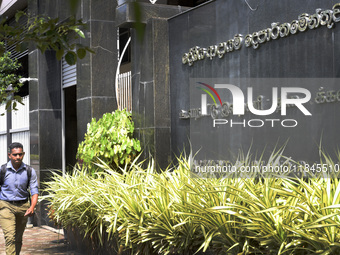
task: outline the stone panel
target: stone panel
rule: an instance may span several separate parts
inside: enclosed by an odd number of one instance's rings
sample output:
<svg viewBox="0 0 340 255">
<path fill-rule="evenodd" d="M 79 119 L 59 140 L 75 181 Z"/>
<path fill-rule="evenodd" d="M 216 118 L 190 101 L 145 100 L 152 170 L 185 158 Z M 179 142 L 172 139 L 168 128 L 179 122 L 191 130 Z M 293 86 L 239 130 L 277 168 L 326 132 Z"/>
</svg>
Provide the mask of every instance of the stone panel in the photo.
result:
<svg viewBox="0 0 340 255">
<path fill-rule="evenodd" d="M 39 60 L 39 74 L 38 78 L 39 94 L 39 109 L 61 109 L 61 66 L 60 61 L 56 60 L 54 51 L 46 51 L 45 54 L 40 54 Z"/>
<path fill-rule="evenodd" d="M 29 116 L 30 120 L 30 160 L 31 164 L 35 169 L 39 170 L 40 166 L 40 162 L 39 139 L 39 112 L 37 111 L 31 111 Z"/>
<path fill-rule="evenodd" d="M 61 150 L 61 110 L 48 111 L 42 110 L 39 113 L 39 121 L 40 125 L 39 130 L 39 140 L 40 162 L 40 169 L 61 169 L 61 161 L 62 157 Z"/>
<path fill-rule="evenodd" d="M 39 83 L 35 81 L 30 81 L 29 86 L 30 103 L 29 108 L 30 106 L 30 111 L 37 110 L 39 106 Z M 29 53 L 29 77 L 35 78 L 38 77 L 38 58 L 39 54 L 38 50 L 35 50 Z"/>
<path fill-rule="evenodd" d="M 153 25 L 155 30 L 158 31 L 155 35 L 154 42 L 154 58 L 157 63 L 154 67 L 155 86 L 154 91 L 154 105 L 155 127 L 170 127 L 170 89 L 169 64 L 168 27 L 167 20 L 163 19 L 155 19 Z"/>
<path fill-rule="evenodd" d="M 111 21 L 115 19 L 115 9 L 117 5 L 116 1 L 98 0 L 94 1 L 90 1 L 91 15 L 91 20 L 103 20 L 101 21 L 107 20 L 111 20 Z"/>
<path fill-rule="evenodd" d="M 155 138 L 156 142 L 155 147 L 155 158 L 157 166 L 161 169 L 164 170 L 168 167 L 171 162 L 171 154 L 169 153 L 170 147 L 170 140 L 171 142 L 170 136 L 171 138 L 170 132 L 170 128 L 156 128 L 155 131 Z"/>
<path fill-rule="evenodd" d="M 190 108 L 189 91 L 189 76 L 186 74 L 192 72 L 189 66 L 181 64 L 182 60 L 183 49 L 188 49 L 193 46 L 189 42 L 189 33 L 185 32 L 189 29 L 189 19 L 188 15 L 180 15 L 169 20 L 169 51 L 170 57 L 169 61 L 170 69 L 170 96 L 171 118 L 171 149 L 174 154 L 180 155 L 185 148 L 188 152 L 190 150 L 188 142 L 190 124 L 189 120 L 179 120 L 179 114 L 181 110 Z M 178 29 L 180 27 L 183 29 Z"/>
<path fill-rule="evenodd" d="M 116 101 L 114 97 L 94 97 L 92 100 L 92 118 L 96 118 L 97 120 L 102 117 L 103 114 L 109 112 L 113 112 L 115 108 L 116 109 L 117 109 L 117 105 Z"/>
<path fill-rule="evenodd" d="M 78 131 L 77 129 L 78 141 L 79 143 L 84 140 L 84 136 L 87 130 L 87 124 L 91 122 L 92 116 L 92 106 L 91 108 L 92 103 L 92 99 L 91 98 L 87 98 L 85 99 L 77 100 L 77 125 Z"/>
<path fill-rule="evenodd" d="M 91 72 L 91 64 L 90 66 L 92 56 L 89 54 L 87 54 L 84 59 L 80 60 L 77 64 L 77 98 L 78 100 L 86 98 L 91 97 L 92 93 Z"/>
<path fill-rule="evenodd" d="M 117 66 L 117 39 L 115 23 L 113 22 L 106 22 L 92 21 L 91 24 L 92 29 L 91 36 L 91 43 L 96 52 L 91 59 L 91 69 L 92 77 L 91 75 L 92 85 L 92 96 L 115 96 L 115 77 Z"/>
<path fill-rule="evenodd" d="M 239 51 L 229 52 L 221 58 L 215 57 L 197 61 L 191 67 L 182 64 L 181 59 L 184 53 L 194 46 L 207 47 L 232 39 L 236 32 L 245 35 L 270 27 L 273 22 L 291 22 L 303 13 L 314 14 L 317 8 L 330 9 L 337 1 L 267 1 L 258 1 L 214 1 L 190 10 L 169 20 L 170 57 L 171 124 L 172 150 L 176 154 L 183 144 L 189 147 L 188 139 L 190 133 L 188 128 L 191 120 L 196 125 L 201 125 L 206 132 L 211 132 L 200 119 L 179 119 L 180 110 L 188 110 L 190 105 L 189 88 L 190 78 L 226 78 L 238 83 L 242 78 L 249 78 L 240 85 L 243 92 L 249 87 L 264 91 L 270 91 L 276 84 L 262 86 L 260 78 L 278 78 L 282 79 L 295 78 L 334 78 L 339 77 L 338 58 L 338 24 L 332 29 L 323 26 L 275 40 L 270 40 L 255 49 L 251 47 L 247 48 L 243 43 Z M 338 89 L 332 81 L 322 81 L 324 86 L 313 83 L 308 84 L 294 80 L 296 86 L 302 84 L 311 91 L 312 97 L 307 107 L 313 110 L 314 125 L 310 125 L 307 119 L 301 121 L 299 129 L 292 130 L 270 129 L 237 128 L 224 132 L 220 139 L 211 138 L 206 141 L 204 136 L 200 137 L 202 144 L 211 142 L 222 149 L 237 153 L 237 148 L 241 147 L 245 150 L 254 143 L 257 151 L 266 146 L 269 151 L 273 150 L 279 135 L 281 144 L 285 142 L 287 137 L 291 137 L 295 141 L 302 141 L 302 136 L 306 139 L 314 139 L 316 145 L 321 140 L 331 148 L 337 148 L 333 138 L 335 130 L 328 127 L 338 125 L 334 120 L 335 104 L 315 105 L 315 95 L 322 89 Z M 295 155 L 303 150 L 293 142 L 286 147 L 290 154 Z M 303 156 L 310 159 L 319 156 L 317 151 L 306 150 Z M 320 135 L 326 131 L 328 135 Z"/>
</svg>

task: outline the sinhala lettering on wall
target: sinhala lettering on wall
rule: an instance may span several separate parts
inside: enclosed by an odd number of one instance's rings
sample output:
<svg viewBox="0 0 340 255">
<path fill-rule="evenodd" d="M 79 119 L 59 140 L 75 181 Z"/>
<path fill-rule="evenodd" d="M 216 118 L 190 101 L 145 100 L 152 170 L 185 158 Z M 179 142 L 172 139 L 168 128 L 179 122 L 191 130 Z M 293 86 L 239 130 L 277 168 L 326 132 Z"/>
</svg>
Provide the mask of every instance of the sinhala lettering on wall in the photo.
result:
<svg viewBox="0 0 340 255">
<path fill-rule="evenodd" d="M 262 44 L 272 40 L 276 40 L 282 38 L 301 32 L 305 32 L 309 29 L 315 29 L 321 26 L 326 26 L 330 29 L 334 27 L 334 24 L 340 21 L 340 3 L 336 3 L 332 8 L 327 10 L 317 9 L 315 13 L 311 15 L 304 13 L 298 16 L 298 20 L 294 20 L 290 23 L 286 23 L 280 24 L 276 22 L 271 24 L 271 27 L 246 35 L 245 37 L 241 34 L 236 34 L 234 38 L 216 45 L 212 45 L 207 48 L 203 48 L 196 46 L 190 49 L 189 52 L 185 53 L 182 58 L 182 63 L 191 66 L 197 61 L 207 58 L 211 60 L 216 57 L 222 58 L 225 54 L 242 49 L 243 42 L 246 47 L 252 47 L 256 49 Z"/>
</svg>

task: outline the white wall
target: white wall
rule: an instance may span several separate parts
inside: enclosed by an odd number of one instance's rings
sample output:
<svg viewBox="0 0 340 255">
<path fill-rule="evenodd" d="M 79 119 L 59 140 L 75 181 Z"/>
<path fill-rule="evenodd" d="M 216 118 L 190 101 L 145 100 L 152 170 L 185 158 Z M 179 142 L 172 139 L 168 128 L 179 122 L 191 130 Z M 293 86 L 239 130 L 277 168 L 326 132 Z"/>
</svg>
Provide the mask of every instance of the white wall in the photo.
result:
<svg viewBox="0 0 340 255">
<path fill-rule="evenodd" d="M 0 165 L 4 164 L 7 160 L 7 132 L 6 134 L 7 128 L 7 117 L 5 108 L 5 104 L 1 104 L 3 105 L 0 105 Z M 1 115 L 2 113 L 6 114 L 2 116 Z"/>
<path fill-rule="evenodd" d="M 4 15 L 3 14 L 9 17 L 9 18 L 13 16 L 15 14 L 16 10 L 21 10 L 27 6 L 27 0 L 3 0 L 0 9 L 0 15 Z"/>
<path fill-rule="evenodd" d="M 11 127 L 10 131 L 12 142 L 18 142 L 22 143 L 24 147 L 25 155 L 24 162 L 30 165 L 30 143 L 29 120 L 29 96 L 25 96 L 23 100 L 24 105 L 18 104 L 17 107 L 17 111 L 11 111 L 12 119 Z M 0 117 L 0 164 L 4 163 L 8 160 L 7 155 L 7 119 L 6 115 L 5 104 L 1 104 L 0 107 L 0 114 L 5 113 L 5 115 Z"/>
</svg>

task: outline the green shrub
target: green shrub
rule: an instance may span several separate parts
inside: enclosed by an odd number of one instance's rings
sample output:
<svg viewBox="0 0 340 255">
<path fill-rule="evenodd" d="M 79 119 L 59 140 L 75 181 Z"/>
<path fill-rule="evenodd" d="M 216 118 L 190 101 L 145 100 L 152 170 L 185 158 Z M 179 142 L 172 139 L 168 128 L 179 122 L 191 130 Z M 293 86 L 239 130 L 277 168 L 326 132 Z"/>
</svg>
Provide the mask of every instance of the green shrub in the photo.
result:
<svg viewBox="0 0 340 255">
<path fill-rule="evenodd" d="M 88 125 L 84 141 L 78 146 L 77 158 L 82 160 L 85 165 L 90 165 L 94 163 L 104 162 L 112 168 L 116 169 L 130 163 L 136 157 L 137 153 L 141 151 L 141 148 L 139 140 L 133 138 L 134 124 L 131 119 L 131 114 L 124 110 L 117 110 L 112 113 L 106 113 L 97 121 L 94 117 Z"/>
<path fill-rule="evenodd" d="M 102 240 L 104 230 L 110 237 L 115 236 L 118 243 L 117 247 L 123 247 L 133 254 L 194 254 L 199 251 L 209 251 L 213 254 L 331 254 L 340 254 L 340 184 L 338 176 L 324 178 L 320 176 L 308 179 L 304 178 L 279 178 L 275 175 L 265 178 L 198 178 L 192 175 L 188 161 L 183 158 L 175 169 L 157 173 L 151 163 L 147 169 L 142 169 L 140 165 L 131 164 L 130 169 L 124 169 L 122 173 L 118 173 L 104 164 L 100 166 L 104 171 L 97 174 L 105 178 L 93 178 L 80 171 L 62 176 L 55 175 L 53 181 L 47 183 L 49 195 L 45 197 L 50 201 L 54 219 L 66 226 L 73 226 L 81 229 L 94 240 Z M 235 162 L 233 166 L 242 166 L 246 162 L 250 164 L 248 156 L 244 161 Z M 278 162 L 282 155 L 274 154 L 269 162 Z M 323 158 L 329 166 L 338 165 L 328 158 Z"/>
</svg>

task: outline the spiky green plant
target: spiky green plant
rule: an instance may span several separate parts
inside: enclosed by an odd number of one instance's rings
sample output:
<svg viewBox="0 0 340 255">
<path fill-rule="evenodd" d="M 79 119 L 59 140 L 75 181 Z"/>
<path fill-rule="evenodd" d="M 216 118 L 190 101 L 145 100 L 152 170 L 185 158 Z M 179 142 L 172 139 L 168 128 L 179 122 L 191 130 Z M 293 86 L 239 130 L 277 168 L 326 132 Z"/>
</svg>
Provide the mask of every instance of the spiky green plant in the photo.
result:
<svg viewBox="0 0 340 255">
<path fill-rule="evenodd" d="M 62 176 L 56 172 L 52 173 L 51 181 L 46 183 L 47 188 L 45 190 L 48 194 L 43 197 L 50 202 L 50 210 L 53 214 L 53 220 L 61 224 L 65 228 L 77 227 L 85 236 L 89 237 L 89 241 L 93 242 L 93 248 L 103 244 L 103 237 L 105 233 L 104 216 L 102 213 L 102 204 L 98 200 L 99 196 L 97 187 L 104 185 L 100 180 L 95 179 L 90 176 L 84 171 L 79 170 L 75 168 L 73 174 L 66 174 Z"/>
<path fill-rule="evenodd" d="M 94 242 L 93 246 L 98 247 L 108 242 L 118 242 L 111 248 L 117 251 L 121 247 L 131 254 L 192 254 L 209 251 L 215 254 L 338 254 L 340 245 L 339 215 L 340 209 L 340 188 L 337 176 L 303 174 L 300 178 L 269 173 L 252 175 L 247 174 L 246 178 L 226 178 L 222 177 L 199 178 L 190 171 L 189 159 L 181 158 L 177 167 L 158 173 L 154 168 L 152 160 L 146 170 L 134 161 L 119 173 L 102 162 L 97 165 L 103 169 L 96 178 L 76 169 L 73 173 L 62 176 L 55 174 L 51 182 L 47 183 L 49 195 L 45 197 L 50 202 L 54 212 L 54 218 L 65 226 L 78 227 Z M 283 152 L 280 150 L 272 153 L 266 164 L 259 160 L 253 160 L 251 154 L 241 155 L 234 164 L 238 171 L 247 164 L 259 167 L 283 164 L 289 165 L 291 161 L 283 156 Z M 320 162 L 334 168 L 339 164 L 324 153 Z M 300 165 L 299 170 L 307 172 L 307 166 Z"/>
</svg>

